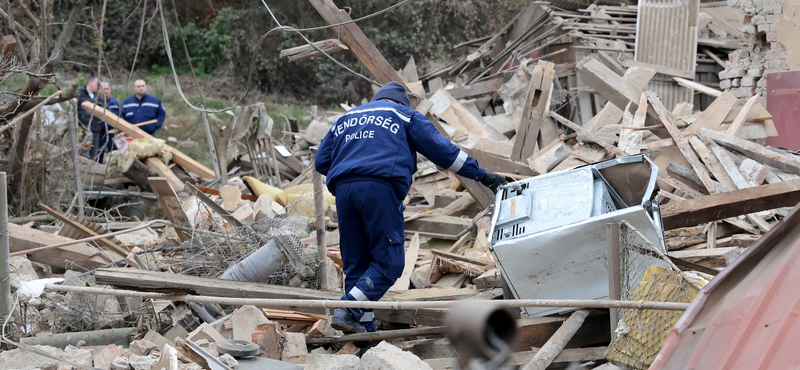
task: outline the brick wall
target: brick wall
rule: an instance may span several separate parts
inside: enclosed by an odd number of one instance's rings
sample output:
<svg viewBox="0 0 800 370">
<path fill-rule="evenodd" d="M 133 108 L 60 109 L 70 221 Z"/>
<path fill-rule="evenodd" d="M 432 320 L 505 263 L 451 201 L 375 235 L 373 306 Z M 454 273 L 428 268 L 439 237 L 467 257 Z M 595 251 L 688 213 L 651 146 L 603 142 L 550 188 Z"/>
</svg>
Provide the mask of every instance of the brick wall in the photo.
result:
<svg viewBox="0 0 800 370">
<path fill-rule="evenodd" d="M 745 12 L 742 29 L 750 36 L 748 45 L 730 54 L 727 68 L 719 74 L 720 80 L 720 88 L 729 91 L 738 98 L 743 99 L 749 98 L 756 94 L 761 96 L 759 102 L 762 106 L 766 106 L 765 96 L 766 88 L 766 73 L 790 70 L 786 60 L 787 51 L 783 44 L 778 41 L 776 25 L 782 14 L 785 0 L 767 1 L 746 1 L 729 0 L 729 6 L 742 8 Z"/>
</svg>

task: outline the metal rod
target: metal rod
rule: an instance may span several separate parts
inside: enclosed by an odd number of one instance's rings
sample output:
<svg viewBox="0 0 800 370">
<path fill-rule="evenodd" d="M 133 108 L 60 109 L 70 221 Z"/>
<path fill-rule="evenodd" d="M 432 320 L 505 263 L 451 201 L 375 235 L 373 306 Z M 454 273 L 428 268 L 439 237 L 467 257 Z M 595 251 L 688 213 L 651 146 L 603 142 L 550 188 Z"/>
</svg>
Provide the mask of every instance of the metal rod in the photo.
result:
<svg viewBox="0 0 800 370">
<path fill-rule="evenodd" d="M 216 148 L 209 121 L 208 116 L 206 112 L 201 113 L 206 134 L 210 153 L 212 159 L 214 172 L 217 179 L 221 179 L 222 173 Z M 202 109 L 207 109 L 203 104 Z"/>
<path fill-rule="evenodd" d="M 8 225 L 8 213 L 6 172 L 0 172 L 0 319 L 3 319 L 11 313 L 12 301 L 10 286 L 10 263 L 9 248 Z"/>
<path fill-rule="evenodd" d="M 191 295 L 180 295 L 99 288 L 46 284 L 45 290 L 79 293 L 132 297 L 146 299 L 161 299 L 175 301 L 224 304 L 229 305 L 252 305 L 270 307 L 300 307 L 323 308 L 354 308 L 393 309 L 397 310 L 408 309 L 441 309 L 448 308 L 458 301 L 360 301 L 328 300 L 286 299 L 251 298 L 237 298 Z M 524 299 L 520 300 L 500 300 L 474 301 L 474 304 L 491 304 L 500 307 L 553 307 L 651 309 L 681 311 L 688 309 L 690 303 L 641 301 L 601 300 L 540 299 Z"/>
<path fill-rule="evenodd" d="M 306 344 L 317 344 L 338 343 L 358 341 L 381 340 L 399 338 L 408 338 L 424 336 L 427 337 L 440 337 L 444 336 L 445 328 L 441 326 L 434 326 L 432 327 L 424 327 L 408 329 L 390 330 L 375 332 L 348 334 L 337 337 L 319 337 L 321 338 L 306 337 Z"/>
<path fill-rule="evenodd" d="M 620 244 L 620 232 L 618 223 L 610 223 L 606 225 L 608 253 L 607 252 L 609 281 L 609 299 L 617 300 L 621 298 L 621 267 Z M 612 308 L 610 311 L 610 331 L 613 337 L 619 321 L 619 310 Z"/>
<path fill-rule="evenodd" d="M 147 223 L 132 228 L 85 238 L 73 240 L 66 242 L 50 245 L 15 252 L 10 254 L 11 257 L 15 256 L 28 254 L 50 249 L 56 248 L 88 242 L 90 242 L 104 238 L 119 235 L 149 227 L 157 224 L 172 225 L 172 223 L 164 220 L 154 220 Z"/>
<path fill-rule="evenodd" d="M 75 104 L 75 113 L 69 121 L 68 119 L 70 142 L 73 154 L 76 188 L 78 195 L 77 202 L 78 200 L 78 215 L 82 217 L 85 215 L 83 189 L 81 178 L 79 161 L 77 133 L 78 109 L 82 109 Z"/>
<path fill-rule="evenodd" d="M 316 225 L 316 237 L 317 241 L 318 255 L 320 262 L 320 288 L 324 290 L 328 290 L 328 266 L 327 248 L 325 236 L 326 230 L 325 226 L 323 178 L 321 174 L 314 170 L 313 173 L 313 186 L 315 207 Z"/>
</svg>

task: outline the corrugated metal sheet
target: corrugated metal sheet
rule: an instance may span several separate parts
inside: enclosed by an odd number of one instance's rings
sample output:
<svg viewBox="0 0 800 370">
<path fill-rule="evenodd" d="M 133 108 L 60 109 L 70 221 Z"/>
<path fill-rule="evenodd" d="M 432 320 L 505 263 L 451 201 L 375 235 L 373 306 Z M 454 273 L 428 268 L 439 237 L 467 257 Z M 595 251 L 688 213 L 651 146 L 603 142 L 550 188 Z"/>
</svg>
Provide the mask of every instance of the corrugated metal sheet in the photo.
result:
<svg viewBox="0 0 800 370">
<path fill-rule="evenodd" d="M 638 5 L 636 47 L 634 59 L 637 61 L 689 72 L 694 76 L 695 70 L 697 43 L 697 21 L 699 0 L 640 0 Z M 656 81 L 649 84 L 648 89 L 656 92 L 667 107 L 672 108 L 678 103 L 692 101 L 692 91 L 670 82 L 660 83 Z"/>
<path fill-rule="evenodd" d="M 753 245 L 701 291 L 670 333 L 661 351 L 650 369 L 654 370 L 665 369 L 800 369 L 800 353 L 798 346 L 800 339 L 800 291 L 796 286 L 800 278 L 800 205 L 797 205 L 784 220 Z"/>
<path fill-rule="evenodd" d="M 747 40 L 748 35 L 739 29 L 743 24 L 745 15 L 743 10 L 728 6 L 727 1 L 718 1 L 720 2 L 702 3 L 700 6 L 700 11 L 709 14 L 713 19 L 714 24 L 724 29 L 732 39 Z"/>
</svg>

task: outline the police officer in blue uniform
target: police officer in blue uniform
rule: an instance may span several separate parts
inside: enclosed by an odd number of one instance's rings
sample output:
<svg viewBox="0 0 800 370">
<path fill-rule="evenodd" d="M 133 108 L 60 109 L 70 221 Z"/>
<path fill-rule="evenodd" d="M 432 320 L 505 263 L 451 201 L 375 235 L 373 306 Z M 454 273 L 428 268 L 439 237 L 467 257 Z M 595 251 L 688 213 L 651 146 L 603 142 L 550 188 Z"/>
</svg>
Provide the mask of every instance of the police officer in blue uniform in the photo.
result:
<svg viewBox="0 0 800 370">
<path fill-rule="evenodd" d="M 138 127 L 154 137 L 156 131 L 162 127 L 165 117 L 165 111 L 161 102 L 159 99 L 146 93 L 147 89 L 145 81 L 140 79 L 134 82 L 134 89 L 135 95 L 127 98 L 123 101 L 123 110 L 124 118 L 128 123 L 135 124 L 150 121 L 154 119 L 158 121 Z"/>
<path fill-rule="evenodd" d="M 333 125 L 322 141 L 316 157 L 315 167 L 318 172 L 327 176 L 327 187 L 336 197 L 336 204 L 339 220 L 340 243 L 346 292 L 341 300 L 364 301 L 378 301 L 401 275 L 404 268 L 404 238 L 403 201 L 412 183 L 412 176 L 417 170 L 416 152 L 420 153 L 438 165 L 462 176 L 480 182 L 495 192 L 507 181 L 497 174 L 488 173 L 472 158 L 440 134 L 427 118 L 411 108 L 409 98 L 404 87 L 396 82 L 390 82 L 378 91 L 371 102 L 347 112 Z M 347 333 L 375 331 L 374 312 L 370 309 L 351 309 L 337 308 L 332 318 L 332 326 Z"/>
</svg>

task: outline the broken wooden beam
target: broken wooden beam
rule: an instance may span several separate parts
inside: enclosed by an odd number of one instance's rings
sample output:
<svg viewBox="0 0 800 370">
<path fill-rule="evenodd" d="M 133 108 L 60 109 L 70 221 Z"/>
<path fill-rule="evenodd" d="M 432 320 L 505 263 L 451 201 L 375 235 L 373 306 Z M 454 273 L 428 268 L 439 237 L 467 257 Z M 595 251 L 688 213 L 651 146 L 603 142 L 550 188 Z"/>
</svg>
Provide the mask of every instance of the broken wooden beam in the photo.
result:
<svg viewBox="0 0 800 370">
<path fill-rule="evenodd" d="M 54 244 L 72 241 L 73 239 L 18 225 L 9 222 L 9 232 L 10 252 L 15 253 L 25 253 L 31 261 L 48 265 L 55 268 L 64 269 L 74 269 L 76 265 L 87 270 L 93 270 L 109 263 L 99 250 L 85 243 L 78 243 L 57 248 L 36 251 L 29 254 L 24 251 Z M 106 251 L 115 260 L 124 259 L 124 255 L 120 256 L 114 251 Z"/>
<path fill-rule="evenodd" d="M 287 49 L 281 50 L 279 55 L 281 58 L 286 57 L 290 63 L 300 60 L 307 59 L 322 55 L 323 52 L 329 54 L 341 51 L 349 50 L 349 48 L 342 42 L 336 39 L 328 39 Z"/>
<path fill-rule="evenodd" d="M 127 121 L 102 107 L 94 105 L 90 102 L 84 102 L 81 106 L 82 108 L 96 117 L 104 121 L 109 125 L 123 132 L 127 135 L 134 139 L 152 138 L 154 137 L 137 127 L 127 122 Z M 195 160 L 176 149 L 168 145 L 165 147 L 173 154 L 172 161 L 189 171 L 204 179 L 215 179 L 215 173 Z"/>
<path fill-rule="evenodd" d="M 559 329 L 525 366 L 522 370 L 545 370 L 553 361 L 564 348 L 567 343 L 578 330 L 590 312 L 583 310 L 577 310 L 562 325 Z"/>
<path fill-rule="evenodd" d="M 800 202 L 800 179 L 765 185 L 723 193 L 708 195 L 677 202 L 670 202 L 662 206 L 661 210 L 664 229 L 667 230 L 681 227 L 694 226 L 699 224 L 777 208 L 793 206 Z"/>
<path fill-rule="evenodd" d="M 445 216 L 430 216 L 428 217 L 421 217 L 405 222 L 405 232 L 410 234 L 414 233 L 418 233 L 422 236 L 434 237 L 449 240 L 457 240 L 460 233 L 465 229 L 471 225 L 472 221 L 461 217 Z"/>
<path fill-rule="evenodd" d="M 40 202 L 36 204 L 37 206 L 69 227 L 72 227 L 80 232 L 82 237 L 99 236 L 100 234 L 80 223 L 71 219 L 63 214 L 51 208 Z M 123 256 L 128 256 L 129 251 L 107 238 L 102 238 L 95 241 L 99 245 L 115 251 Z M 115 260 L 111 260 L 108 262 L 112 262 Z"/>
<path fill-rule="evenodd" d="M 720 145 L 742 153 L 751 158 L 765 165 L 773 167 L 777 169 L 795 174 L 800 176 L 800 159 L 799 159 L 773 151 L 753 142 L 712 130 L 702 129 L 701 131 L 704 135 L 713 140 Z"/>
<path fill-rule="evenodd" d="M 364 333 L 348 334 L 337 337 L 324 337 L 318 338 L 310 337 L 306 337 L 306 344 L 319 344 L 338 343 L 359 341 L 382 340 L 400 338 L 411 338 L 423 336 L 428 337 L 440 337 L 444 336 L 444 326 L 433 326 L 431 327 L 423 327 L 410 329 L 406 329 L 382 331 Z"/>
</svg>

